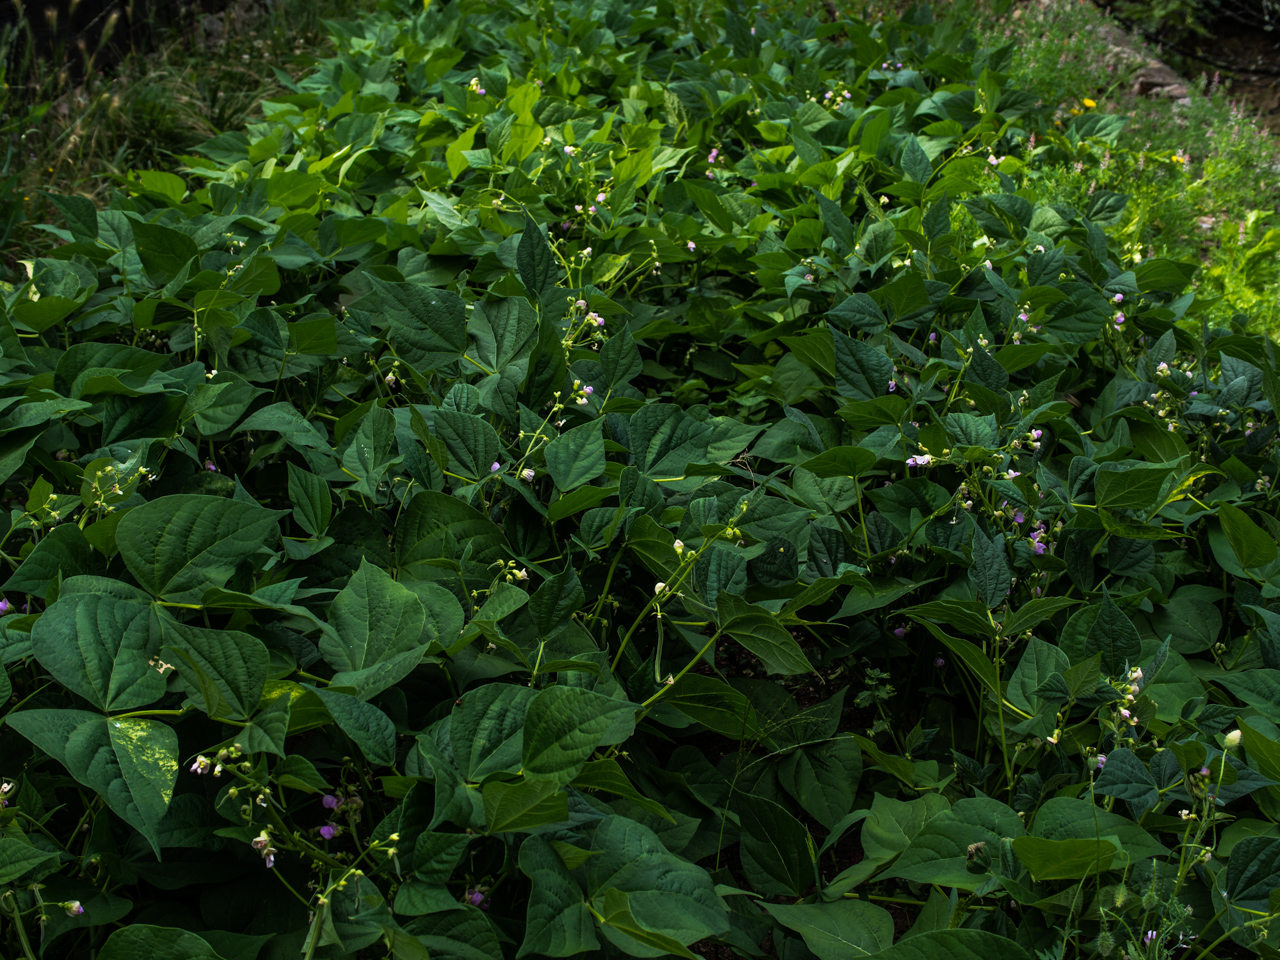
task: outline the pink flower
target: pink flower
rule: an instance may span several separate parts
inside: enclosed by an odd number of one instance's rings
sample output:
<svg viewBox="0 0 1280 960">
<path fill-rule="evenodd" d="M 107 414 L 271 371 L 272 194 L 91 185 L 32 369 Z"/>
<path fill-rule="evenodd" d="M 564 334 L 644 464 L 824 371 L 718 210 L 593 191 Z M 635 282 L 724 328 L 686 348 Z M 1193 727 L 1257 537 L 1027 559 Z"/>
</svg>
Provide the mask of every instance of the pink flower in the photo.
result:
<svg viewBox="0 0 1280 960">
<path fill-rule="evenodd" d="M 1123 294 L 1118 293 L 1112 298 L 1114 303 L 1119 303 L 1123 302 L 1124 298 Z"/>
<path fill-rule="evenodd" d="M 712 170 L 709 170 L 705 172 L 708 179 L 714 179 L 714 174 Z"/>
<path fill-rule="evenodd" d="M 588 207 L 588 211 L 591 215 L 595 215 L 597 211 L 596 205 L 592 205 Z"/>
<path fill-rule="evenodd" d="M 583 391 L 585 395 L 589 396 L 593 394 L 594 390 L 593 386 L 586 386 Z"/>
<path fill-rule="evenodd" d="M 1107 759 L 1105 754 L 1099 754 L 1097 758 L 1097 763 L 1096 765 L 1097 769 L 1101 770 L 1105 764 Z"/>
<path fill-rule="evenodd" d="M 688 250 L 692 252 L 696 249 L 696 243 L 692 240 L 687 242 L 687 246 Z"/>
<path fill-rule="evenodd" d="M 1029 321 L 1029 316 L 1024 312 L 1018 313 L 1018 318 L 1024 322 Z"/>
<path fill-rule="evenodd" d="M 604 192 L 597 193 L 596 202 L 599 203 L 603 203 L 606 201 L 607 197 Z"/>
<path fill-rule="evenodd" d="M 483 88 L 478 88 L 477 91 L 478 95 L 483 96 L 486 94 L 486 90 Z"/>
<path fill-rule="evenodd" d="M 214 465 L 212 461 L 206 461 L 205 466 L 204 464 L 206 470 L 213 473 L 219 472 L 218 468 Z"/>
<path fill-rule="evenodd" d="M 1043 434 L 1042 430 L 1038 429 L 1033 429 L 1031 432 L 1033 440 L 1039 440 L 1042 438 Z"/>
<path fill-rule="evenodd" d="M 1046 544 L 1039 542 L 1035 542 L 1033 546 L 1033 552 L 1037 555 L 1041 555 L 1045 553 L 1046 549 Z M 1036 587 L 1037 595 L 1039 595 L 1039 588 Z"/>
</svg>

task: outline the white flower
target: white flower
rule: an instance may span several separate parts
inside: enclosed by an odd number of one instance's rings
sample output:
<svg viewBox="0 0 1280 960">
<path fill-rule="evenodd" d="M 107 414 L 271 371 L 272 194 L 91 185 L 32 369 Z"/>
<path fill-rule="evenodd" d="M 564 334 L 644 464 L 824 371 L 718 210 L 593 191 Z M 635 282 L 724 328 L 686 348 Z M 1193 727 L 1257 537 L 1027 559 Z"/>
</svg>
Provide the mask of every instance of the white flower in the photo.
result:
<svg viewBox="0 0 1280 960">
<path fill-rule="evenodd" d="M 678 555 L 683 554 L 684 550 L 684 545 L 681 540 L 677 539 L 673 545 Z"/>
<path fill-rule="evenodd" d="M 655 595 L 659 595 L 665 590 L 666 586 L 665 582 L 658 582 L 655 586 Z"/>
</svg>

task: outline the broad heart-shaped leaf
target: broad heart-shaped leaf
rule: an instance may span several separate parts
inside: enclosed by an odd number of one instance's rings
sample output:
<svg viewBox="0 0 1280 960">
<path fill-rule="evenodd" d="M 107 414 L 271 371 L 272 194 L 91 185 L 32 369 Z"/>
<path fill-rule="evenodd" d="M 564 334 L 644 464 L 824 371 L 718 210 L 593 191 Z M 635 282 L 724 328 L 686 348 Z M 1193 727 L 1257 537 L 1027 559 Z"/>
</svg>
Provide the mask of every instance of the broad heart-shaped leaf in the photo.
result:
<svg viewBox="0 0 1280 960">
<path fill-rule="evenodd" d="M 523 234 L 517 245 L 516 259 L 521 281 L 529 292 L 534 303 L 538 303 L 543 293 L 554 284 L 556 268 L 554 256 L 542 232 L 526 211 Z"/>
<path fill-rule="evenodd" d="M 835 351 L 836 383 L 839 396 L 862 400 L 871 400 L 885 395 L 889 390 L 889 383 L 893 376 L 893 362 L 887 354 L 861 340 L 852 338 L 836 330 L 832 330 Z"/>
<path fill-rule="evenodd" d="M 27 593 L 42 597 L 48 592 L 50 584 L 61 574 L 64 579 L 80 574 L 92 573 L 96 565 L 92 548 L 76 523 L 60 523 L 44 536 L 4 585 L 4 590 L 11 593 Z"/>
<path fill-rule="evenodd" d="M 1257 935 L 1243 925 L 1260 914 L 1272 913 L 1271 899 L 1280 883 L 1280 837 L 1247 837 L 1235 845 L 1223 877 L 1221 872 L 1212 887 L 1214 905 L 1225 912 L 1222 924 L 1232 932 L 1236 942 L 1247 945 L 1255 941 Z"/>
<path fill-rule="evenodd" d="M 1095 793 L 1105 796 L 1113 796 L 1129 802 L 1136 816 L 1157 803 L 1160 795 L 1157 783 L 1145 764 L 1129 748 L 1120 748 L 1107 754 L 1104 766 L 1095 783 Z"/>
<path fill-rule="evenodd" d="M 1095 478 L 1095 498 L 1098 506 L 1113 510 L 1126 508 L 1144 511 L 1154 507 L 1159 501 L 1161 491 L 1167 479 L 1174 475 L 1180 460 L 1157 465 L 1136 461 L 1119 462 L 1108 462 L 1100 465 Z"/>
<path fill-rule="evenodd" d="M 171 602 L 198 603 L 206 589 L 225 586 L 239 564 L 261 550 L 273 548 L 279 536 L 278 520 L 288 511 L 273 511 L 248 503 L 216 496 L 167 496 L 128 510 L 116 528 L 116 540 L 122 560 L 141 586 L 155 596 Z"/>
<path fill-rule="evenodd" d="M 784 808 L 770 800 L 752 795 L 740 795 L 737 800 L 742 832 L 740 852 L 744 871 L 754 888 L 771 895 L 803 896 L 803 892 L 815 882 L 816 873 L 813 855 L 816 848 L 806 828 Z"/>
<path fill-rule="evenodd" d="M 778 771 L 779 780 L 790 795 L 822 825 L 830 829 L 852 809 L 862 769 L 862 752 L 856 740 L 848 736 L 839 736 L 828 741 L 803 747 L 782 758 Z"/>
<path fill-rule="evenodd" d="M 1274 537 L 1270 536 L 1251 519 L 1243 510 L 1231 504 L 1221 504 L 1217 510 L 1223 531 L 1240 566 L 1246 569 L 1265 567 L 1277 558 L 1277 545 Z"/>
<path fill-rule="evenodd" d="M 567 784 L 577 776 L 586 761 L 598 746 L 623 742 L 633 732 L 635 704 L 616 700 L 582 688 L 557 685 L 541 691 L 528 706 L 525 717 L 523 752 L 523 768 L 526 776 L 552 780 L 561 785 Z"/>
<path fill-rule="evenodd" d="M 722 735 L 741 740 L 762 738 L 764 733 L 754 707 L 744 694 L 719 679 L 691 672 L 686 674 L 668 692 L 663 702 L 697 722 Z"/>
<path fill-rule="evenodd" d="M 391 578 L 389 574 L 363 558 L 360 566 L 334 600 L 329 612 L 329 621 L 334 630 L 320 635 L 319 650 L 331 667 L 339 671 L 356 671 L 393 658 L 419 646 L 426 617 L 422 603 L 414 593 Z"/>
<path fill-rule="evenodd" d="M 98 960 L 225 960 L 207 941 L 196 934 L 185 930 L 142 924 L 130 924 L 113 932 L 97 954 Z"/>
<path fill-rule="evenodd" d="M 0 883 L 10 883 L 29 871 L 59 857 L 58 852 L 49 852 L 17 839 L 0 838 Z"/>
<path fill-rule="evenodd" d="M 766 608 L 749 603 L 737 596 L 722 591 L 716 600 L 717 616 L 722 630 L 760 659 L 768 672 L 789 675 L 814 671 L 812 666 L 792 636 Z"/>
<path fill-rule="evenodd" d="M 905 938 L 877 955 L 878 960 L 998 960 L 1031 960 L 1031 955 L 1015 941 L 987 931 L 971 929 L 948 929 L 928 932 Z"/>
<path fill-rule="evenodd" d="M 370 762 L 382 766 L 392 766 L 395 762 L 395 727 L 389 717 L 375 706 L 335 689 L 308 686 L 321 700 L 339 727 L 356 745 Z"/>
<path fill-rule="evenodd" d="M 1086 607 L 1074 613 L 1065 626 L 1059 639 L 1059 645 L 1075 664 L 1101 652 L 1104 674 L 1117 677 L 1128 663 L 1135 663 L 1141 652 L 1141 639 L 1130 618 L 1112 601 L 1107 586 L 1103 585 L 1101 602 Z"/>
<path fill-rule="evenodd" d="M 257 709 L 265 685 L 270 656 L 261 640 L 240 631 L 215 629 L 176 622 L 166 617 L 161 619 L 161 629 L 165 644 L 164 653 L 172 659 L 197 706 L 212 718 L 247 720 Z"/>
<path fill-rule="evenodd" d="M 546 638 L 558 633 L 573 614 L 581 609 L 586 599 L 586 593 L 582 587 L 577 573 L 573 566 L 567 566 L 564 570 L 544 582 L 529 600 L 529 608 L 541 638 Z"/>
<path fill-rule="evenodd" d="M 765 909 L 783 925 L 801 935 L 809 949 L 821 960 L 841 960 L 877 954 L 893 944 L 894 920 L 887 910 L 863 900 L 843 898 L 837 901 L 808 904 L 764 904 Z"/>
<path fill-rule="evenodd" d="M 42 613 L 32 629 L 32 646 L 38 661 L 62 684 L 103 711 L 126 711 L 152 704 L 164 695 L 167 681 L 153 661 L 160 648 L 160 639 L 153 627 L 150 608 L 146 604 L 106 595 L 74 594 L 63 596 Z"/>
<path fill-rule="evenodd" d="M 502 446 L 496 431 L 483 417 L 459 411 L 442 408 L 434 411 L 430 421 L 435 436 L 446 445 L 452 469 L 470 479 L 479 480 L 491 475 L 493 464 L 502 462 Z"/>
<path fill-rule="evenodd" d="M 1110 812 L 1085 799 L 1055 797 L 1045 801 L 1037 813 L 1032 826 L 1032 835 L 1054 840 L 1073 839 L 1116 838 L 1120 845 L 1118 857 L 1127 858 L 1130 864 L 1146 858 L 1165 856 L 1170 852 L 1144 828 L 1117 813 Z"/>
<path fill-rule="evenodd" d="M 634 338 L 628 329 L 624 328 L 607 340 L 600 350 L 600 361 L 609 387 L 614 388 L 639 376 L 643 369 L 643 360 Z"/>
<path fill-rule="evenodd" d="M 606 462 L 601 420 L 595 420 L 569 430 L 552 440 L 545 449 L 547 471 L 561 491 L 569 492 L 598 477 L 605 471 Z"/>
<path fill-rule="evenodd" d="M 622 816 L 609 816 L 597 822 L 590 838 L 591 855 L 578 869 L 591 901 L 600 906 L 607 891 L 615 889 L 628 894 L 631 915 L 643 929 L 662 934 L 686 946 L 708 936 L 716 936 L 728 931 L 727 912 L 707 872 L 669 852 L 657 835 L 643 824 Z"/>
<path fill-rule="evenodd" d="M 524 738 L 524 722 L 529 705 L 540 693 L 528 686 L 503 683 L 487 683 L 465 693 L 450 715 L 449 734 L 453 757 L 463 777 L 475 783 L 496 772 L 518 772 L 521 766 Z"/>
<path fill-rule="evenodd" d="M 1049 840 L 1037 837 L 1023 836 L 1013 840 L 1011 848 L 1035 881 L 1066 879 L 1077 879 L 1094 876 L 1108 869 L 1117 852 L 1115 845 L 1104 839 Z"/>
<path fill-rule="evenodd" d="M 599 943 L 592 918 L 582 893 L 559 856 L 547 840 L 539 836 L 530 836 L 520 845 L 519 868 L 530 879 L 532 887 L 526 916 L 525 936 L 517 954 L 518 958 L 526 956 L 567 957 L 599 948 Z"/>
<path fill-rule="evenodd" d="M 40 709 L 19 712 L 8 716 L 8 724 L 51 756 L 59 760 L 76 779 L 102 796 L 115 813 L 139 831 L 150 843 L 158 858 L 160 854 L 158 827 L 169 805 L 177 772 L 178 739 L 174 730 L 161 722 L 139 718 L 113 719 L 85 711 Z"/>
<path fill-rule="evenodd" d="M 400 358 L 421 373 L 452 373 L 468 346 L 465 302 L 454 292 L 403 282 L 387 282 L 371 274 L 370 283 L 390 324 L 390 340 Z"/>
<path fill-rule="evenodd" d="M 651 929 L 639 921 L 632 910 L 629 895 L 615 888 L 607 888 L 601 898 L 597 898 L 602 932 L 608 940 L 624 954 L 635 956 L 676 956 L 692 960 L 697 960 L 696 956 L 678 940 L 659 931 Z"/>
<path fill-rule="evenodd" d="M 948 810 L 931 819 L 884 875 L 925 883 L 931 883 L 973 890 L 982 884 L 985 875 L 970 873 L 966 867 L 967 850 L 973 843 L 986 842 L 995 851 L 1001 839 L 1021 837 L 1025 831 L 1017 814 L 1006 805 L 988 797 L 976 797 L 959 801 Z"/>
<path fill-rule="evenodd" d="M 405 931 L 413 936 L 414 940 L 424 948 L 424 956 L 452 960 L 501 960 L 503 953 L 495 928 L 478 908 L 452 909 L 416 918 L 405 925 Z M 407 958 L 413 954 L 398 952 L 403 938 L 397 936 L 393 941 L 397 949 L 396 956 Z"/>
<path fill-rule="evenodd" d="M 415 496 L 403 510 L 396 528 L 397 559 L 403 575 L 413 579 L 454 579 L 455 575 L 447 570 L 431 565 L 430 561 L 441 557 L 458 558 L 450 551 L 456 545 L 458 555 L 467 550 L 472 565 L 487 568 L 494 560 L 507 555 L 506 541 L 501 529 L 478 510 L 447 494 L 429 489 Z M 492 579 L 492 572 L 488 570 L 486 583 Z"/>
<path fill-rule="evenodd" d="M 525 832 L 550 824 L 569 820 L 568 797 L 554 780 L 523 779 L 514 783 L 492 780 L 485 784 L 482 791 L 487 831 L 491 833 Z"/>
<path fill-rule="evenodd" d="M 1001 531 L 995 529 L 989 538 L 978 526 L 974 525 L 972 540 L 972 565 L 969 571 L 969 578 L 983 603 L 989 609 L 993 609 L 1005 600 L 1010 591 L 1011 576 L 1006 557 L 1005 536 Z"/>
<path fill-rule="evenodd" d="M 288 488 L 290 500 L 294 505 L 292 514 L 301 527 L 313 536 L 320 536 L 327 528 L 332 516 L 332 500 L 328 484 L 319 477 L 289 462 L 288 466 Z"/>
</svg>

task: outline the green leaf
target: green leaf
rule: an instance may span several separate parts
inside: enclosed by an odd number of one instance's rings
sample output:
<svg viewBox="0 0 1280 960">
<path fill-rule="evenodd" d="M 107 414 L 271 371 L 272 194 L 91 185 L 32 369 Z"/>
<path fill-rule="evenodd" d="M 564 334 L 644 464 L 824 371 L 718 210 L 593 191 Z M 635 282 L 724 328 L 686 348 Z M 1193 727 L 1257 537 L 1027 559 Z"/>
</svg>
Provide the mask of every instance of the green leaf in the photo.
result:
<svg viewBox="0 0 1280 960">
<path fill-rule="evenodd" d="M 464 778 L 478 782 L 493 773 L 519 771 L 522 757 L 525 719 L 529 705 L 539 692 L 525 686 L 491 682 L 466 693 L 451 714 L 449 731 L 453 756 Z"/>
<path fill-rule="evenodd" d="M 1027 602 L 1016 610 L 1006 613 L 1002 621 L 1004 635 L 1011 637 L 1031 629 L 1043 621 L 1051 618 L 1061 611 L 1079 603 L 1080 601 L 1064 597 L 1041 597 Z"/>
<path fill-rule="evenodd" d="M 1022 836 L 1013 840 L 1011 848 L 1036 881 L 1085 878 L 1104 872 L 1109 868 L 1116 853 L 1116 846 L 1103 839 L 1049 840 L 1039 837 Z"/>
<path fill-rule="evenodd" d="M 426 616 L 422 603 L 413 592 L 395 581 L 381 568 L 362 559 L 359 568 L 334 600 L 329 613 L 329 620 L 333 630 L 322 633 L 319 643 L 321 655 L 336 671 L 358 671 L 414 650 L 422 651 L 426 647 L 421 642 Z"/>
<path fill-rule="evenodd" d="M 166 692 L 166 681 L 155 658 L 160 648 L 159 637 L 153 634 L 150 608 L 145 604 L 107 595 L 73 594 L 62 597 L 45 611 L 32 628 L 32 645 L 38 661 L 63 685 L 103 711 L 124 711 L 146 706 L 159 700 Z"/>
<path fill-rule="evenodd" d="M 548 444 L 545 450 L 547 470 L 560 490 L 567 492 L 575 489 L 603 474 L 606 466 L 605 449 L 602 433 L 602 421 L 596 420 L 571 429 L 558 436 Z"/>
<path fill-rule="evenodd" d="M 395 762 L 395 728 L 391 720 L 378 708 L 355 697 L 333 689 L 308 686 L 320 699 L 342 731 L 348 736 L 372 763 L 382 766 L 392 766 Z"/>
<path fill-rule="evenodd" d="M 800 896 L 816 881 L 815 847 L 807 829 L 780 805 L 759 796 L 743 795 L 736 800 L 742 828 L 741 855 L 744 873 L 755 888 L 766 894 Z"/>
<path fill-rule="evenodd" d="M 272 771 L 272 778 L 281 786 L 297 789 L 314 794 L 328 791 L 332 789 L 307 758 L 296 755 L 289 755 L 282 758 Z"/>
<path fill-rule="evenodd" d="M 574 566 L 567 566 L 562 572 L 550 578 L 542 584 L 529 600 L 529 608 L 540 636 L 547 639 L 561 630 L 573 614 L 581 609 L 586 601 L 586 595 Z"/>
<path fill-rule="evenodd" d="M 10 883 L 30 871 L 59 858 L 59 853 L 42 850 L 18 839 L 5 837 L 0 839 L 0 883 Z"/>
<path fill-rule="evenodd" d="M 113 932 L 98 952 L 98 960 L 224 960 L 205 940 L 193 933 L 173 927 L 158 927 L 145 923 L 134 923 Z"/>
<path fill-rule="evenodd" d="M 691 672 L 684 675 L 665 695 L 662 702 L 718 733 L 736 739 L 755 739 L 764 736 L 755 709 L 745 695 L 718 679 Z"/>
<path fill-rule="evenodd" d="M 4 585 L 3 590 L 12 593 L 26 593 L 41 597 L 46 596 L 52 583 L 60 576 L 65 579 L 76 575 L 92 573 L 97 566 L 92 549 L 78 525 L 74 523 L 62 523 L 55 527 L 36 544 L 34 548 Z"/>
<path fill-rule="evenodd" d="M 1064 629 L 1064 637 L 1074 635 L 1073 626 L 1079 618 L 1079 627 L 1086 627 L 1083 649 L 1078 656 L 1064 640 L 1061 644 L 1074 662 L 1101 652 L 1103 671 L 1112 676 L 1120 675 L 1127 663 L 1135 663 L 1141 651 L 1141 639 L 1136 629 L 1128 617 L 1113 601 L 1108 590 L 1104 584 L 1100 604 L 1086 608 L 1073 616 Z"/>
<path fill-rule="evenodd" d="M 246 633 L 232 630 L 221 630 L 179 623 L 166 618 L 161 620 L 166 655 L 172 658 L 198 707 L 211 717 L 246 721 L 256 711 L 266 682 L 270 656 L 263 642 Z"/>
<path fill-rule="evenodd" d="M 924 883 L 933 883 L 972 891 L 982 884 L 985 875 L 968 872 L 967 868 L 968 850 L 974 843 L 987 843 L 993 852 L 1004 838 L 1015 838 L 1025 834 L 1021 821 L 1015 812 L 1005 805 L 986 796 L 959 800 L 954 806 L 930 820 L 884 875 Z"/>
<path fill-rule="evenodd" d="M 158 828 L 171 799 L 178 768 L 177 757 L 178 742 L 176 732 L 161 722 L 138 718 L 112 719 L 79 711 L 53 711 L 35 710 L 9 716 L 9 724 L 60 761 L 77 780 L 103 797 L 113 811 L 147 838 L 156 854 L 160 855 Z"/>
<path fill-rule="evenodd" d="M 424 959 L 427 954 L 437 960 L 501 960 L 503 953 L 495 928 L 477 908 L 459 910 L 449 910 L 410 921 L 405 928 L 424 949 Z M 399 946 L 401 938 L 397 937 L 393 942 L 394 948 Z M 394 956 L 407 960 L 398 951 Z"/>
<path fill-rule="evenodd" d="M 531 880 L 531 893 L 527 909 L 524 939 L 517 954 L 518 958 L 528 956 L 567 957 L 600 948 L 593 921 L 581 891 L 572 878 L 560 857 L 546 840 L 538 836 L 530 836 L 520 846 L 519 861 L 520 870 Z"/>
<path fill-rule="evenodd" d="M 151 279 L 161 286 L 176 278 L 190 260 L 199 256 L 199 249 L 191 237 L 184 233 L 154 222 L 132 220 L 130 224 L 134 235 L 138 256 Z"/>
<path fill-rule="evenodd" d="M 877 458 L 874 453 L 861 447 L 841 446 L 827 449 L 822 453 L 800 464 L 799 469 L 809 470 L 820 478 L 843 477 L 856 478 L 876 464 Z"/>
<path fill-rule="evenodd" d="M 481 417 L 449 409 L 442 408 L 434 411 L 432 425 L 435 435 L 445 444 L 453 470 L 472 480 L 480 480 L 491 475 L 493 462 L 501 463 L 502 453 L 501 443 L 494 427 Z"/>
<path fill-rule="evenodd" d="M 646 926 L 637 920 L 632 910 L 629 895 L 612 887 L 604 891 L 603 907 L 600 913 L 602 931 L 607 939 L 624 953 L 633 956 L 651 956 L 656 957 L 677 956 L 693 960 L 698 958 L 676 939 Z"/>
<path fill-rule="evenodd" d="M 543 293 L 554 284 L 556 270 L 554 258 L 546 239 L 538 227 L 526 211 L 524 219 L 524 229 L 520 240 L 517 245 L 516 260 L 521 280 L 535 303 L 539 302 Z"/>
<path fill-rule="evenodd" d="M 561 785 L 554 780 L 528 779 L 513 783 L 494 780 L 486 783 L 482 789 L 486 826 L 489 833 L 524 832 L 549 824 L 565 821 L 569 818 L 568 796 L 560 789 Z"/>
<path fill-rule="evenodd" d="M 878 954 L 878 960 L 994 960 L 1031 960 L 1031 956 L 1024 948 L 1014 941 L 990 932 L 973 929 L 945 929 L 921 934 L 900 940 L 897 944 Z"/>
<path fill-rule="evenodd" d="M 1278 551 L 1276 541 L 1253 522 L 1243 510 L 1229 503 L 1223 503 L 1218 506 L 1218 514 L 1224 533 L 1239 564 L 1245 569 L 1265 567 L 1277 559 Z"/>
<path fill-rule="evenodd" d="M 776 617 L 766 609 L 723 591 L 717 598 L 717 616 L 722 630 L 760 659 L 768 672 L 789 675 L 813 671 L 813 668 L 790 633 L 778 623 Z"/>
<path fill-rule="evenodd" d="M 972 565 L 969 570 L 969 577 L 985 606 L 990 610 L 1003 603 L 1010 591 L 1011 576 L 1006 557 L 1005 535 L 1000 530 L 994 530 L 990 538 L 975 524 L 972 542 Z"/>
<path fill-rule="evenodd" d="M 853 808 L 856 790 L 862 771 L 862 752 L 856 740 L 849 736 L 839 736 L 827 742 L 806 746 L 784 757 L 778 769 L 779 780 L 790 795 L 815 819 L 830 830 Z"/>
<path fill-rule="evenodd" d="M 1112 510 L 1125 509 L 1148 510 L 1157 504 L 1166 480 L 1171 476 L 1178 462 L 1163 464 L 1157 466 L 1127 461 L 1122 463 L 1111 462 L 1100 464 L 1095 481 L 1095 497 L 1098 507 Z"/>
<path fill-rule="evenodd" d="M 640 352 L 632 334 L 624 328 L 606 341 L 600 350 L 600 362 L 605 374 L 607 384 L 611 388 L 616 388 L 640 375 L 643 369 L 643 363 Z"/>
<path fill-rule="evenodd" d="M 801 934 L 807 947 L 821 960 L 840 960 L 877 954 L 893 945 L 894 920 L 887 910 L 863 900 L 842 899 L 836 901 L 810 904 L 763 904 L 766 910 L 784 926 Z"/>
<path fill-rule="evenodd" d="M 390 283 L 370 274 L 370 283 L 390 323 L 390 340 L 400 358 L 416 369 L 425 372 L 450 373 L 468 347 L 465 304 L 458 295 L 446 290 L 425 287 L 412 283 Z"/>
<path fill-rule="evenodd" d="M 677 822 L 661 804 L 642 795 L 630 782 L 618 761 L 611 758 L 588 761 L 570 786 L 582 790 L 603 790 L 627 798 L 644 809 L 674 824 Z"/>
<path fill-rule="evenodd" d="M 1129 748 L 1120 748 L 1108 753 L 1101 773 L 1095 783 L 1094 791 L 1104 796 L 1114 796 L 1129 803 L 1136 814 L 1152 807 L 1159 801 L 1160 793 L 1155 779 L 1142 761 Z"/>
<path fill-rule="evenodd" d="M 294 504 L 293 515 L 301 527 L 313 536 L 318 537 L 327 529 L 332 516 L 332 500 L 328 484 L 316 475 L 300 468 L 292 463 L 288 463 L 288 490 L 290 499 Z"/>
<path fill-rule="evenodd" d="M 543 690 L 529 703 L 525 718 L 522 758 L 525 776 L 551 780 L 560 785 L 568 784 L 580 773 L 586 760 L 598 746 L 622 743 L 634 728 L 634 704 L 609 698 L 582 688 L 556 685 Z"/>
<path fill-rule="evenodd" d="M 287 511 L 270 511 L 253 504 L 211 496 L 167 496 L 131 509 L 120 521 L 115 536 L 122 560 L 143 589 L 170 602 L 199 603 L 205 589 L 223 587 L 241 563 L 264 548 L 271 550 L 279 536 L 278 521 Z"/>
<path fill-rule="evenodd" d="M 832 331 L 835 353 L 837 391 L 840 396 L 867 401 L 887 395 L 889 382 L 893 377 L 893 362 L 887 354 L 861 340 L 854 339 L 836 330 Z"/>
<path fill-rule="evenodd" d="M 1053 840 L 1078 839 L 1116 838 L 1119 844 L 1120 856 L 1128 858 L 1129 863 L 1152 857 L 1163 857 L 1170 852 L 1146 830 L 1123 816 L 1105 810 L 1088 800 L 1065 797 L 1053 797 L 1043 803 L 1036 815 L 1031 835 Z"/>
</svg>

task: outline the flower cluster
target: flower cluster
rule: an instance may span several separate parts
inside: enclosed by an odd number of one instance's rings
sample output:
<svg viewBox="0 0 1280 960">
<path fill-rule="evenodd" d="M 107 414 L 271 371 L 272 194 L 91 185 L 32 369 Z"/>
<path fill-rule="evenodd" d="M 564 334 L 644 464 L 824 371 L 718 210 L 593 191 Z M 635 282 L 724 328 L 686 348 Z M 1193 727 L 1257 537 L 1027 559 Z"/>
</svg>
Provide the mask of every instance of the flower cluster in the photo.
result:
<svg viewBox="0 0 1280 960">
<path fill-rule="evenodd" d="M 260 853 L 264 860 L 264 865 L 269 869 L 275 866 L 275 854 L 279 852 L 272 844 L 270 833 L 271 828 L 268 826 L 262 830 L 258 836 L 251 843 L 254 849 Z"/>
</svg>

